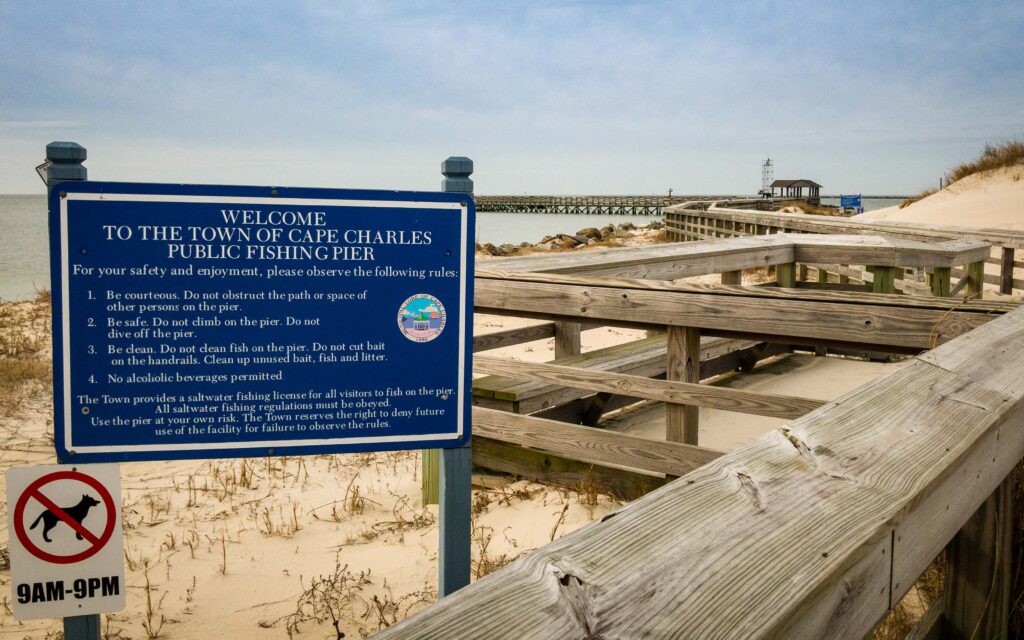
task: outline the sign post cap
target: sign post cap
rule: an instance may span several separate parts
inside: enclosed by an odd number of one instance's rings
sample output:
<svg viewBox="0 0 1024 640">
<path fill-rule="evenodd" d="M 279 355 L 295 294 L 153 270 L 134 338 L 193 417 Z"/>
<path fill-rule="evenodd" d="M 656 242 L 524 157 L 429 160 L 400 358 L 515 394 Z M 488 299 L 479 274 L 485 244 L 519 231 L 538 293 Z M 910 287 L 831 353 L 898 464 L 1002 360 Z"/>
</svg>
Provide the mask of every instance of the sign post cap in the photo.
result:
<svg viewBox="0 0 1024 640">
<path fill-rule="evenodd" d="M 46 159 L 56 163 L 79 163 L 87 160 L 87 150 L 82 146 L 75 142 L 61 141 L 56 141 L 49 143 L 46 147 Z"/>
</svg>

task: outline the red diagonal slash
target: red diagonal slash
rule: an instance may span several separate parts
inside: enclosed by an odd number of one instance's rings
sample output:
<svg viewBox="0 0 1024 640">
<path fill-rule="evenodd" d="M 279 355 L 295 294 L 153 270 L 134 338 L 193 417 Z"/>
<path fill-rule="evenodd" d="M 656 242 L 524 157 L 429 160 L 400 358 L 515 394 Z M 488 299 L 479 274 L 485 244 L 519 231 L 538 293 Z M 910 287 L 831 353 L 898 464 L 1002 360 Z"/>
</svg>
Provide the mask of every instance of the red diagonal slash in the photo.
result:
<svg viewBox="0 0 1024 640">
<path fill-rule="evenodd" d="M 95 535 L 74 519 L 38 490 L 35 490 L 29 495 L 40 503 L 94 546 L 98 546 L 101 542 Z"/>
</svg>

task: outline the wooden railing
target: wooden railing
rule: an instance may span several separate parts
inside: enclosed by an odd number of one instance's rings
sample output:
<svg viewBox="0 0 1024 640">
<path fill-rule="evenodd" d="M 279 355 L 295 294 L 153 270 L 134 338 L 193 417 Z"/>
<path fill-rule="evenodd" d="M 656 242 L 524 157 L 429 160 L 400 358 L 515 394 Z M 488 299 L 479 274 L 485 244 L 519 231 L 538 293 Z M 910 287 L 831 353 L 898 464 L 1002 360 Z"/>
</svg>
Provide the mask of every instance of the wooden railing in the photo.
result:
<svg viewBox="0 0 1024 640">
<path fill-rule="evenodd" d="M 1005 592 L 997 575 L 1008 570 L 1009 553 L 991 554 L 989 544 L 1004 544 L 1014 525 L 1006 512 L 1007 479 L 1024 454 L 1024 389 L 1018 375 L 1024 368 L 1024 310 L 999 303 L 967 303 L 955 308 L 945 299 L 816 291 L 774 291 L 745 287 L 699 287 L 624 281 L 608 283 L 576 276 L 515 276 L 483 272 L 477 278 L 477 304 L 480 310 L 635 326 L 677 326 L 829 340 L 821 325 L 831 325 L 841 341 L 924 349 L 934 340 L 933 325 L 952 319 L 954 328 L 936 339 L 940 346 L 915 357 L 902 367 L 725 455 L 678 443 L 656 443 L 595 430 L 581 439 L 579 426 L 536 424 L 534 418 L 479 410 L 474 415 L 476 433 L 549 448 L 572 447 L 580 457 L 659 468 L 666 475 L 686 474 L 595 523 L 542 548 L 383 632 L 379 638 L 591 639 L 596 638 L 862 638 L 911 587 L 920 574 L 950 542 L 957 549 L 947 567 L 947 598 L 927 618 L 951 629 L 981 630 L 986 638 L 1005 628 Z M 696 401 L 688 385 L 655 385 L 653 392 L 670 401 Z M 990 585 L 985 598 L 971 600 L 963 595 L 968 570 L 973 584 Z M 572 380 L 589 386 L 635 382 L 603 378 Z M 535 375 L 564 374 L 545 368 Z M 484 359 L 483 367 L 505 367 Z"/>
<path fill-rule="evenodd" d="M 971 228 L 897 222 L 883 220 L 863 221 L 803 214 L 767 213 L 746 209 L 739 209 L 706 202 L 698 205 L 688 203 L 667 208 L 665 212 L 665 224 L 670 234 L 679 240 L 700 240 L 718 238 L 760 236 L 781 233 L 824 234 L 855 234 L 878 235 L 927 243 L 969 238 L 987 243 L 993 248 L 984 259 L 981 274 L 985 283 L 996 285 L 1001 293 L 1007 294 L 1024 289 L 1024 281 L 1015 270 L 1024 270 L 1024 262 L 1015 259 L 1024 249 L 1024 232 L 999 229 Z M 954 269 L 951 275 L 955 277 L 967 277 L 968 271 Z M 828 270 L 839 275 L 852 275 Z M 991 267 L 986 274 L 984 264 Z"/>
</svg>

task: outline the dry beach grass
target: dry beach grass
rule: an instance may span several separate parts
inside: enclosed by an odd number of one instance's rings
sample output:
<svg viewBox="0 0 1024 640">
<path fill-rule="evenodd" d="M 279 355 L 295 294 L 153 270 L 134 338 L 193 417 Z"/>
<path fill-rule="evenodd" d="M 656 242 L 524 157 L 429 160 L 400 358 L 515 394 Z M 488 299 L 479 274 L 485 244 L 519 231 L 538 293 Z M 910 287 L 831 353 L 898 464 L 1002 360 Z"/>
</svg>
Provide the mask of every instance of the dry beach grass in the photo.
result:
<svg viewBox="0 0 1024 640">
<path fill-rule="evenodd" d="M 128 609 L 103 617 L 104 638 L 228 638 L 337 637 L 364 638 L 436 600 L 438 530 L 437 507 L 420 505 L 420 453 L 413 451 L 357 454 L 133 463 L 121 465 L 123 523 Z M 48 299 L 0 305 L 0 400 L 0 448 L 3 468 L 54 463 Z M 493 572 L 517 557 L 610 512 L 621 503 L 582 485 L 577 491 L 494 478 L 474 490 L 472 561 L 474 579 Z M 60 638 L 59 620 L 17 622 L 9 610 L 9 568 L 6 564 L 6 503 L 0 505 L 4 532 L 0 539 L 0 637 Z"/>
</svg>

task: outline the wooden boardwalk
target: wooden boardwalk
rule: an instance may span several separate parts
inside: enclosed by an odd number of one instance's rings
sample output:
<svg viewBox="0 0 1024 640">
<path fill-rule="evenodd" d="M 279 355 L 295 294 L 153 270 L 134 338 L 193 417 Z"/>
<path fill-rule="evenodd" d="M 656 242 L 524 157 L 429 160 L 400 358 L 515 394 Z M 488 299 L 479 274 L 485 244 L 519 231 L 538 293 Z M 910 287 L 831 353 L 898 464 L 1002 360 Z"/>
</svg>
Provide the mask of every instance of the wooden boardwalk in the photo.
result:
<svg viewBox="0 0 1024 640">
<path fill-rule="evenodd" d="M 379 638 L 570 638 L 862 638 L 907 592 L 929 564 L 948 546 L 946 594 L 926 615 L 920 637 L 933 625 L 957 637 L 1005 637 L 1007 614 L 1012 469 L 1024 456 L 1024 390 L 1018 382 L 1024 363 L 1024 311 L 1017 302 L 971 300 L 981 293 L 991 244 L 978 239 L 774 234 L 688 243 L 513 258 L 480 264 L 475 279 L 475 311 L 547 320 L 541 325 L 475 338 L 475 352 L 555 336 L 556 361 L 531 365 L 477 354 L 473 370 L 503 379 L 493 393 L 542 389 L 559 406 L 533 405 L 529 415 L 474 407 L 474 464 L 565 484 L 587 481 L 637 499 L 617 512 L 507 566 L 383 632 Z M 752 345 L 802 345 L 820 352 L 914 354 L 904 366 L 832 402 L 698 384 L 708 335 L 737 350 Z M 665 344 L 664 381 L 613 367 L 589 366 L 601 358 L 578 357 L 580 330 L 605 325 L 648 329 L 650 337 L 618 350 Z M 697 442 L 697 407 L 780 417 L 790 422 L 730 453 L 710 449 Z M 604 410 L 616 397 L 641 398 L 665 403 L 666 440 L 652 440 L 582 425 L 580 417 Z M 775 269 L 774 286 L 743 286 L 743 270 Z M 921 295 L 894 295 L 902 273 L 906 292 L 916 271 L 929 274 Z M 677 279 L 720 272 L 723 285 L 694 285 Z M 824 267 L 847 270 L 847 282 L 836 282 Z M 818 279 L 808 279 L 799 265 L 817 265 Z M 870 290 L 852 280 L 868 271 Z M 951 275 L 959 267 L 964 274 L 954 286 Z M 991 590 L 979 600 L 977 584 Z"/>
<path fill-rule="evenodd" d="M 1024 310 L 1016 310 L 911 361 L 907 366 L 705 465 L 601 520 L 538 550 L 381 633 L 381 640 L 400 638 L 578 639 L 611 638 L 861 638 L 912 587 L 913 583 L 1024 457 L 1024 390 L 1016 374 L 1024 368 Z"/>
<path fill-rule="evenodd" d="M 680 241 L 772 235 L 780 233 L 797 234 L 857 234 L 883 236 L 889 238 L 929 243 L 970 239 L 987 243 L 992 247 L 982 270 L 985 284 L 997 285 L 1001 293 L 1008 294 L 1014 291 L 1024 291 L 1024 262 L 1018 259 L 1024 254 L 1024 232 L 1001 229 L 972 228 L 878 220 L 859 222 L 843 218 L 772 212 L 733 208 L 731 202 L 677 204 L 665 210 L 665 227 Z M 952 275 L 958 277 L 966 276 L 966 271 L 954 269 Z"/>
</svg>

